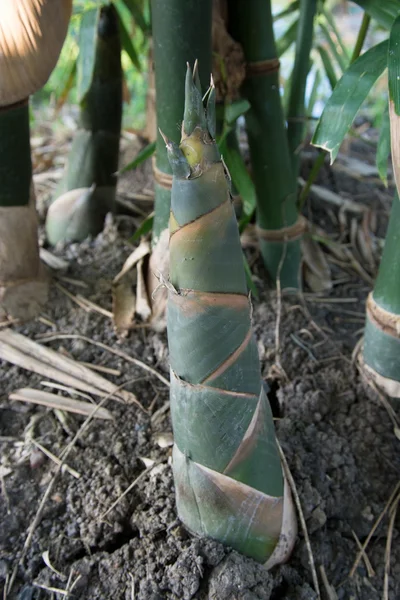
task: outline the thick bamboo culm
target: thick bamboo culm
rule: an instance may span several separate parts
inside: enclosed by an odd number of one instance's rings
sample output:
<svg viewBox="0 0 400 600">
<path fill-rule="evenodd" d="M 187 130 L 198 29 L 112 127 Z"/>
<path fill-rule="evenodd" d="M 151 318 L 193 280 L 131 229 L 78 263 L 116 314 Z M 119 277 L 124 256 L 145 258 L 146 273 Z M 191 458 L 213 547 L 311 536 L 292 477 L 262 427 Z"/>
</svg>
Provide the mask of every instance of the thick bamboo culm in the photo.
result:
<svg viewBox="0 0 400 600">
<path fill-rule="evenodd" d="M 205 89 L 211 70 L 212 46 L 211 41 L 212 0 L 169 0 L 151 0 L 153 48 L 155 75 L 157 120 L 158 127 L 174 142 L 179 142 L 184 103 L 184 81 L 187 62 L 193 63 L 198 58 L 200 66 L 200 77 Z M 156 168 L 168 176 L 162 181 L 156 177 L 155 182 L 155 212 L 152 243 L 156 244 L 162 232 L 168 228 L 171 197 L 172 173 L 162 137 L 158 132 L 156 152 Z"/>
<path fill-rule="evenodd" d="M 293 171 L 279 87 L 279 63 L 274 40 L 271 4 L 270 0 L 230 0 L 229 5 L 229 30 L 233 37 L 242 45 L 247 65 L 247 76 L 241 92 L 250 102 L 251 108 L 245 115 L 253 176 L 257 195 L 257 224 L 261 251 L 266 268 L 274 282 L 278 276 L 282 287 L 298 287 L 301 255 L 300 240 L 304 231 L 304 224 L 299 218 L 296 203 L 297 185 Z"/>
</svg>

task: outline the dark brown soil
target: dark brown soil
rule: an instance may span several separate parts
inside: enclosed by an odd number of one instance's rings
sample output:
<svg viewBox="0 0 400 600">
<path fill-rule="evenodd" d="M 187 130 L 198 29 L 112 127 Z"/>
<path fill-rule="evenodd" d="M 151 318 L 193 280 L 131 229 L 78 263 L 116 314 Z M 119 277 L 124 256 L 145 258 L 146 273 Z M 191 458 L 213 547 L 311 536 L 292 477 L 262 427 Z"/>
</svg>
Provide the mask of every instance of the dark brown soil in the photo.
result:
<svg viewBox="0 0 400 600">
<path fill-rule="evenodd" d="M 171 430 L 169 411 L 154 414 L 168 402 L 168 389 L 162 382 L 136 366 L 80 340 L 61 339 L 48 343 L 53 349 L 65 351 L 78 360 L 119 369 L 124 375 L 108 378 L 134 392 L 149 414 L 134 406 L 107 401 L 115 421 L 94 420 L 76 444 L 67 461 L 81 475 L 78 480 L 66 472 L 57 480 L 35 533 L 8 599 L 64 598 L 61 594 L 38 588 L 35 584 L 66 590 L 68 577 L 77 581 L 70 596 L 84 600 L 190 600 L 279 600 L 311 600 L 317 597 L 312 580 L 309 555 L 301 528 L 290 563 L 267 572 L 262 566 L 213 541 L 191 537 L 177 521 L 170 461 L 171 448 L 161 442 Z M 259 298 L 254 301 L 254 325 L 265 377 L 271 386 L 270 399 L 277 419 L 277 434 L 288 460 L 304 513 L 323 598 L 329 597 L 321 576 L 322 566 L 333 589 L 331 599 L 377 600 L 382 598 L 388 518 L 384 518 L 366 551 L 376 575 L 369 577 L 363 560 L 352 579 L 348 575 L 358 551 L 356 537 L 362 544 L 400 478 L 400 448 L 391 421 L 377 394 L 365 384 L 352 361 L 351 352 L 362 334 L 364 303 L 371 284 L 351 270 L 331 264 L 333 279 L 339 282 L 324 297 L 308 294 L 283 297 L 277 355 L 276 330 L 279 299 L 266 285 L 264 271 L 257 259 L 253 267 Z M 56 467 L 31 445 L 33 437 L 58 457 L 85 419 L 69 414 L 61 418 L 55 411 L 10 401 L 7 394 L 22 386 L 40 387 L 41 378 L 3 362 L 0 396 L 1 490 L 0 502 L 0 593 L 20 555 L 28 530 Z M 139 327 L 124 342 L 117 339 L 109 319 L 94 312 L 84 311 L 53 286 L 49 303 L 40 320 L 14 328 L 33 339 L 48 332 L 79 334 L 121 349 L 168 376 L 167 336 Z M 110 284 L 131 248 L 113 225 L 96 239 L 59 252 L 70 264 L 68 276 L 89 286 L 84 289 L 64 283 L 72 293 L 79 293 L 107 309 L 111 309 Z M 326 168 L 320 181 L 346 197 L 366 203 L 377 217 L 377 235 L 383 237 L 391 195 L 372 178 L 363 179 Z M 349 243 L 349 225 L 354 215 L 346 216 L 348 228 L 340 226 L 338 209 L 314 198 L 305 207 L 313 222 L 344 243 Z M 400 599 L 399 515 L 394 527 L 390 566 L 389 599 Z M 102 515 L 145 469 L 143 457 L 157 462 L 103 520 Z M 378 257 L 380 245 L 378 237 L 371 234 L 374 256 Z M 57 574 L 45 565 L 43 555 L 46 551 Z"/>
</svg>

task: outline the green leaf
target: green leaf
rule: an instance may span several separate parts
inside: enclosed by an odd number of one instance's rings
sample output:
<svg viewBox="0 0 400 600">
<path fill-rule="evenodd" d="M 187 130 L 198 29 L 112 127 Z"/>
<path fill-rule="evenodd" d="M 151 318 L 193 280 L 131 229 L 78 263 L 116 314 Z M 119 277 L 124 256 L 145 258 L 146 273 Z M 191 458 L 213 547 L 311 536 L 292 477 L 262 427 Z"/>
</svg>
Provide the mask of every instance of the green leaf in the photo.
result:
<svg viewBox="0 0 400 600">
<path fill-rule="evenodd" d="M 147 35 L 150 31 L 150 25 L 146 21 L 142 12 L 140 4 L 135 0 L 122 0 L 122 1 L 130 12 L 136 24 L 140 28 L 144 35 Z"/>
<path fill-rule="evenodd" d="M 328 79 L 332 90 L 336 87 L 337 79 L 335 71 L 329 54 L 323 46 L 318 46 L 317 48 L 319 53 Z"/>
<path fill-rule="evenodd" d="M 245 215 L 252 215 L 256 206 L 256 194 L 253 182 L 248 172 L 241 153 L 235 148 L 229 146 L 225 140 L 220 144 L 219 148 L 230 174 L 232 178 L 233 183 L 241 197 L 243 204 L 243 208 Z"/>
<path fill-rule="evenodd" d="M 394 22 L 390 33 L 388 53 L 388 75 L 389 97 L 394 104 L 395 111 L 397 115 L 400 115 L 400 15 Z"/>
<path fill-rule="evenodd" d="M 142 71 L 142 67 L 139 58 L 138 54 L 132 42 L 130 35 L 125 26 L 121 17 L 120 13 L 117 11 L 118 16 L 122 48 L 126 51 L 134 67 L 140 72 Z"/>
<path fill-rule="evenodd" d="M 245 99 L 241 99 L 225 106 L 224 118 L 226 122 L 229 126 L 234 124 L 238 118 L 246 113 L 250 108 L 250 103 Z"/>
<path fill-rule="evenodd" d="M 315 104 L 317 100 L 317 96 L 319 87 L 321 83 L 321 74 L 320 70 L 317 68 L 315 70 L 313 83 L 312 86 L 308 104 L 307 109 L 307 113 L 311 118 L 314 108 Z"/>
<path fill-rule="evenodd" d="M 383 27 L 389 30 L 391 27 L 395 18 L 399 14 L 400 8 L 398 0 L 353 0 L 362 8 Z"/>
<path fill-rule="evenodd" d="M 325 21 L 320 18 L 319 24 L 321 31 L 327 42 L 332 54 L 335 58 L 339 66 L 342 73 L 344 72 L 347 66 L 348 62 L 348 58 L 341 53 L 337 47 L 337 39 L 332 36 L 332 32 L 328 28 Z"/>
<path fill-rule="evenodd" d="M 342 38 L 336 25 L 334 17 L 331 11 L 327 10 L 323 5 L 321 11 L 325 18 L 326 18 L 327 22 L 334 33 L 337 39 L 337 41 L 342 51 L 343 56 L 347 58 L 347 63 L 350 58 L 350 54 Z"/>
<path fill-rule="evenodd" d="M 130 237 L 128 241 L 131 243 L 134 243 L 138 241 L 141 237 L 146 235 L 147 234 L 152 230 L 154 218 L 154 212 L 153 212 L 147 217 L 146 217 L 134 234 Z"/>
<path fill-rule="evenodd" d="M 97 33 L 100 9 L 96 8 L 85 11 L 82 16 L 79 34 L 79 53 L 77 61 L 77 93 L 79 104 L 84 100 L 92 82 L 94 72 L 96 56 L 96 45 Z"/>
<path fill-rule="evenodd" d="M 300 2 L 299 0 L 295 0 L 285 9 L 273 16 L 273 18 L 274 22 L 278 22 L 277 21 L 290 15 L 294 12 L 299 9 Z"/>
<path fill-rule="evenodd" d="M 155 151 L 156 147 L 156 142 L 153 142 L 144 147 L 138 154 L 134 160 L 129 163 L 119 171 L 119 175 L 127 171 L 133 170 L 139 166 L 143 162 L 153 155 Z"/>
<path fill-rule="evenodd" d="M 387 187 L 387 174 L 388 160 L 390 152 L 390 145 L 391 141 L 390 134 L 390 124 L 388 107 L 387 106 L 382 118 L 381 129 L 377 147 L 376 160 L 376 165 L 378 169 L 379 175 L 381 179 Z"/>
<path fill-rule="evenodd" d="M 374 84 L 386 68 L 388 43 L 384 41 L 367 51 L 350 66 L 339 81 L 327 103 L 317 126 L 312 142 L 315 146 L 320 147 L 330 152 L 331 163 L 336 159 L 340 147 L 360 107 Z"/>
<path fill-rule="evenodd" d="M 298 24 L 298 19 L 296 19 L 289 27 L 283 35 L 277 40 L 276 44 L 277 56 L 280 58 L 289 48 L 296 40 Z"/>
</svg>

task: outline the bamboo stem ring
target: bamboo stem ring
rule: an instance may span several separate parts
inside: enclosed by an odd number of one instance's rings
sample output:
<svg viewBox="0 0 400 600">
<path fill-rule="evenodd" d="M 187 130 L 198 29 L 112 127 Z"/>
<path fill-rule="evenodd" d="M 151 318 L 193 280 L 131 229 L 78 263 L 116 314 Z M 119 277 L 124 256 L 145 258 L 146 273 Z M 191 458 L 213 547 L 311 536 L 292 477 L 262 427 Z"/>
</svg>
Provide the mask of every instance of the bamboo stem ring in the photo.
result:
<svg viewBox="0 0 400 600">
<path fill-rule="evenodd" d="M 273 58 L 254 62 L 248 62 L 246 65 L 246 71 L 247 77 L 251 77 L 267 75 L 278 72 L 280 68 L 280 62 L 278 58 Z"/>
<path fill-rule="evenodd" d="M 301 214 L 297 221 L 293 225 L 285 227 L 279 229 L 269 230 L 261 228 L 257 226 L 257 231 L 258 237 L 265 241 L 270 242 L 285 242 L 294 241 L 301 238 L 303 234 L 307 231 L 308 225 L 307 221 Z"/>
<path fill-rule="evenodd" d="M 367 315 L 371 322 L 378 328 L 387 334 L 400 339 L 400 315 L 397 315 L 384 309 L 377 304 L 373 298 L 373 293 L 371 292 L 368 296 L 366 309 Z"/>
</svg>

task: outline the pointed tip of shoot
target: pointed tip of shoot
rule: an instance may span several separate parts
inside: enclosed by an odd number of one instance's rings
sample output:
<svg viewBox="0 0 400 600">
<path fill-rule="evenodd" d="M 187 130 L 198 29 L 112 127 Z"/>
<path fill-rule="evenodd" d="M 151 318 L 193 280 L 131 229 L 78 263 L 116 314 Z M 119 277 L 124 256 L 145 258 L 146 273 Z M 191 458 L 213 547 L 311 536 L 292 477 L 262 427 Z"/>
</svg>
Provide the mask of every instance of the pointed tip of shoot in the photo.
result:
<svg viewBox="0 0 400 600">
<path fill-rule="evenodd" d="M 206 118 L 208 130 L 212 138 L 215 139 L 216 137 L 216 92 L 214 82 L 211 74 L 210 82 L 210 86 L 206 94 L 207 98 L 206 111 Z"/>
<path fill-rule="evenodd" d="M 194 64 L 193 73 L 193 80 L 194 84 L 198 90 L 201 96 L 202 93 L 199 73 L 198 60 L 199 59 L 196 59 Z"/>
<path fill-rule="evenodd" d="M 168 138 L 167 137 L 159 127 L 158 129 L 160 134 L 167 148 L 169 144 L 170 143 Z"/>
<path fill-rule="evenodd" d="M 191 169 L 186 158 L 181 150 L 177 144 L 171 140 L 169 140 L 159 127 L 160 136 L 161 135 L 166 146 L 167 154 L 174 176 L 181 178 L 188 178 L 191 173 Z"/>
<path fill-rule="evenodd" d="M 187 68 L 185 84 L 185 104 L 183 126 L 183 131 L 186 136 L 189 136 L 197 126 L 204 127 L 206 126 L 206 122 L 205 118 L 201 92 L 200 81 L 198 71 L 197 60 L 192 73 L 191 66 L 187 63 Z"/>
</svg>

